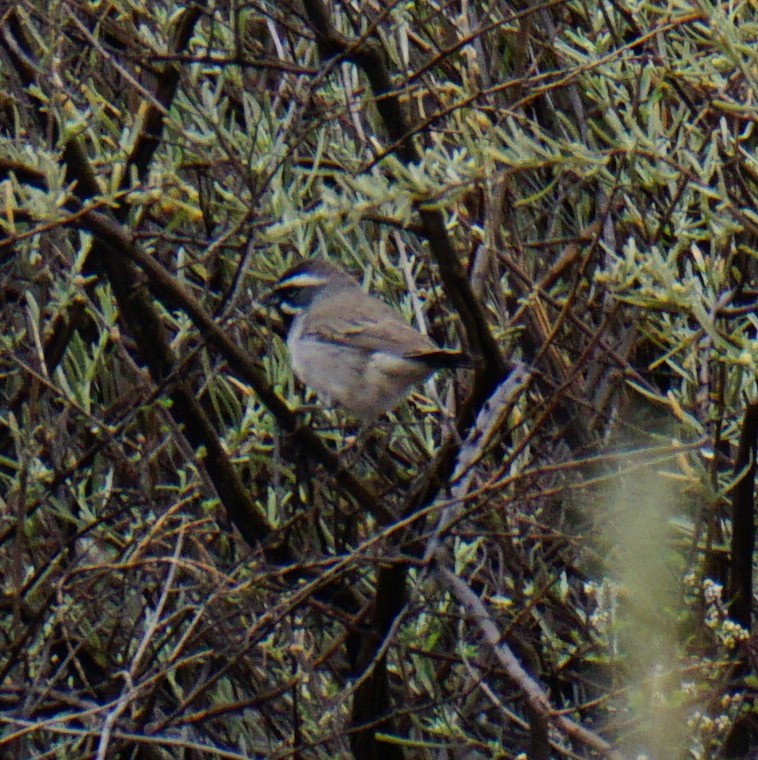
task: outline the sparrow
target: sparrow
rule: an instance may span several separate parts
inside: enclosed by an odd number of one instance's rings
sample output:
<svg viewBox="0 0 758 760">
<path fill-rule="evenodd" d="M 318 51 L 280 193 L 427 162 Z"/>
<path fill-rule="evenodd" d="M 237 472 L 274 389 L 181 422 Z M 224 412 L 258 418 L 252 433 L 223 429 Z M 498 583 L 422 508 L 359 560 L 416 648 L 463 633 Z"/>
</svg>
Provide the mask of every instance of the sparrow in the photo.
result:
<svg viewBox="0 0 758 760">
<path fill-rule="evenodd" d="M 338 404 L 361 421 L 367 422 L 394 408 L 410 391 L 413 386 L 425 380 L 438 369 L 452 369 L 471 366 L 470 356 L 458 350 L 441 347 L 407 323 L 401 315 L 382 301 L 364 292 L 357 280 L 342 269 L 322 259 L 310 259 L 294 266 L 284 273 L 273 287 L 267 299 L 277 306 L 287 328 L 287 345 L 293 373 L 305 384 L 313 389 L 327 405 Z"/>
</svg>

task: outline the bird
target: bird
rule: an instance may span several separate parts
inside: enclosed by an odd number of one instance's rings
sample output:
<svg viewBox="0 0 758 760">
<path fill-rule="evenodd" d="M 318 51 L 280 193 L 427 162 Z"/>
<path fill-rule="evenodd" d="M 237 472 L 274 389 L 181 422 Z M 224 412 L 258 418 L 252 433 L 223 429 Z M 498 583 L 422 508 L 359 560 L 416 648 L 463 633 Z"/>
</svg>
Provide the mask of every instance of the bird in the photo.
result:
<svg viewBox="0 0 758 760">
<path fill-rule="evenodd" d="M 459 350 L 440 347 L 405 321 L 403 317 L 387 304 L 365 292 L 355 278 L 342 269 L 321 258 L 312 258 L 297 264 L 286 271 L 272 287 L 266 299 L 278 308 L 287 329 L 287 346 L 292 370 L 299 380 L 314 390 L 327 406 L 339 405 L 361 422 L 370 422 L 399 404 L 415 385 L 425 380 L 439 369 L 453 369 L 472 366 L 470 356 Z"/>
</svg>

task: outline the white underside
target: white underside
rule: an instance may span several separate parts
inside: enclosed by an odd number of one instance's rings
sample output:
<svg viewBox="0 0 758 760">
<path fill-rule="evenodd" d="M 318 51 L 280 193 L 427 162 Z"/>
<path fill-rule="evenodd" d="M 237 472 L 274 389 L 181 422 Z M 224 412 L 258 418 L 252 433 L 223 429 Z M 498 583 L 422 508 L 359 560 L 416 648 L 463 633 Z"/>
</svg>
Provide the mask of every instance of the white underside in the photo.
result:
<svg viewBox="0 0 758 760">
<path fill-rule="evenodd" d="M 426 379 L 433 370 L 417 362 L 384 352 L 368 352 L 315 340 L 301 339 L 302 327 L 297 319 L 291 329 L 288 344 L 293 371 L 300 380 L 317 392 L 323 402 L 330 404 L 338 403 L 361 420 L 371 420 L 395 406 L 407 393 L 411 386 Z"/>
</svg>

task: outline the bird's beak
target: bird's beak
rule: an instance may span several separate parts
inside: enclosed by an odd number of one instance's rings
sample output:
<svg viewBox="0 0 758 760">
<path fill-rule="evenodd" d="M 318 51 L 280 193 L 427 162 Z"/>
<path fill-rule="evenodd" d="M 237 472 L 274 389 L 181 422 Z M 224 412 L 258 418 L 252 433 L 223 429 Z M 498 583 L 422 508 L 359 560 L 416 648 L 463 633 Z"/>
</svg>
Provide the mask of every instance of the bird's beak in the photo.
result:
<svg viewBox="0 0 758 760">
<path fill-rule="evenodd" d="M 260 300 L 260 302 L 263 306 L 268 307 L 274 306 L 276 303 L 278 298 L 278 294 L 275 288 L 272 288 L 266 291 Z"/>
</svg>

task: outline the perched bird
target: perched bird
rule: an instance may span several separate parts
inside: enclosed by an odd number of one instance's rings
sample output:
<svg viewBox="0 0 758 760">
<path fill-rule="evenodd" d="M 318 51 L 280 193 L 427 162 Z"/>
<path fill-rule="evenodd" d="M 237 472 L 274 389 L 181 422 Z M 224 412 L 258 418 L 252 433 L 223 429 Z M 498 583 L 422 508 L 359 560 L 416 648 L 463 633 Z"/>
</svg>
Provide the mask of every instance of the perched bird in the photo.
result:
<svg viewBox="0 0 758 760">
<path fill-rule="evenodd" d="M 410 390 L 412 386 L 426 379 L 437 369 L 472 366 L 469 357 L 460 351 L 440 347 L 412 327 L 391 307 L 363 291 L 356 279 L 337 267 L 321 259 L 311 259 L 296 265 L 283 274 L 267 298 L 278 306 L 288 328 L 287 344 L 294 373 L 304 383 L 315 390 L 326 404 L 337 403 L 362 421 L 370 421 L 394 407 Z"/>
</svg>

